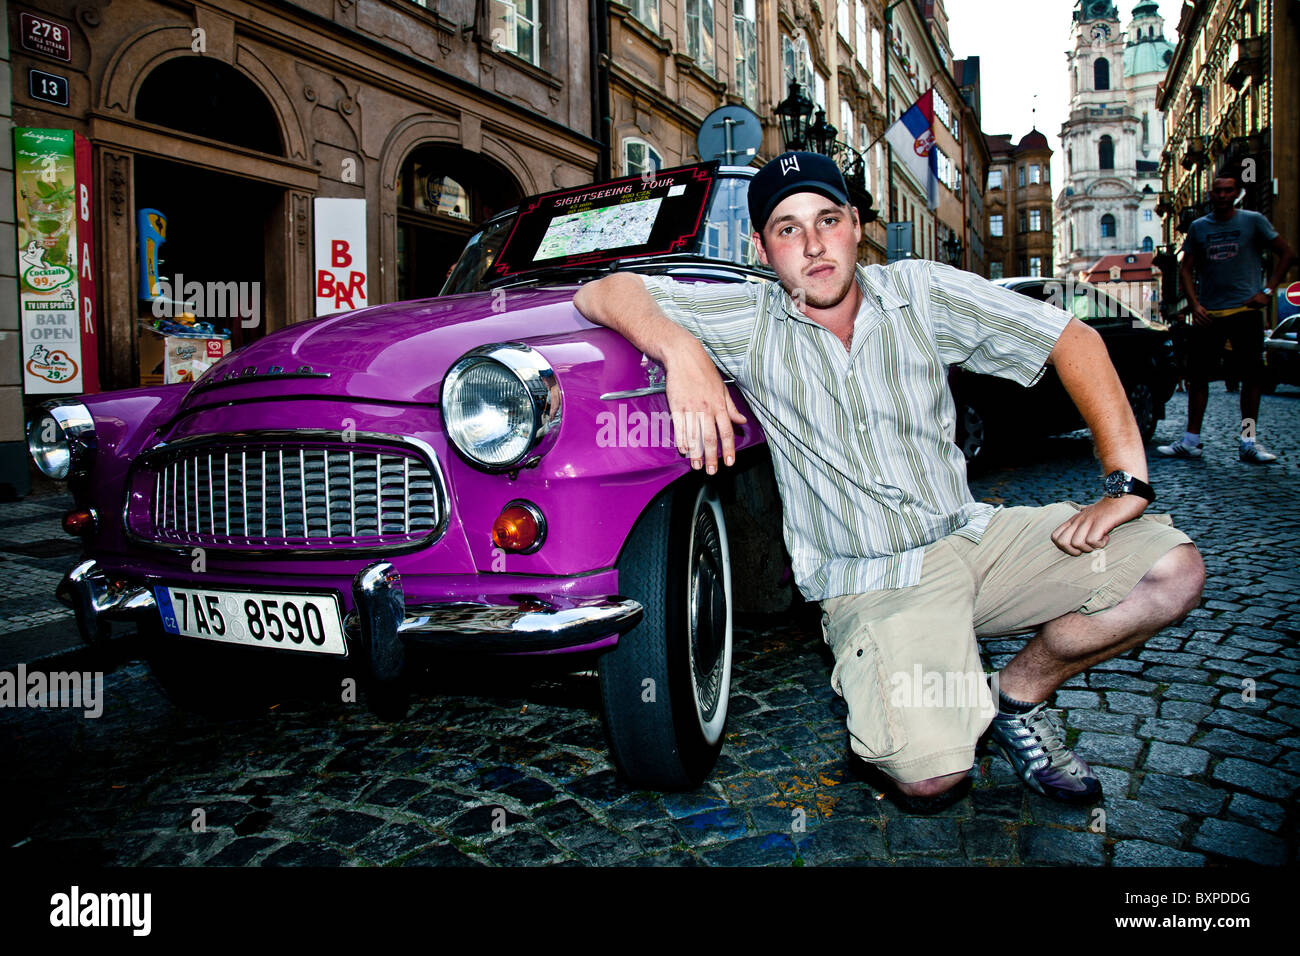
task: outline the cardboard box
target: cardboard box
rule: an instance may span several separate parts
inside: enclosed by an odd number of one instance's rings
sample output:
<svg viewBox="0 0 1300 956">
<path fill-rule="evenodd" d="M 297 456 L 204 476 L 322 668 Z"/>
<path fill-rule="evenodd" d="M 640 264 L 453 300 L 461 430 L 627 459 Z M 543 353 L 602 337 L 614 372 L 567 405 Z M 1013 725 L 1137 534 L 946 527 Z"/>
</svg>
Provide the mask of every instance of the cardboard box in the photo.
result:
<svg viewBox="0 0 1300 956">
<path fill-rule="evenodd" d="M 208 368 L 230 351 L 229 339 L 165 336 L 148 326 L 141 326 L 139 340 L 140 382 L 141 386 L 193 382 Z"/>
</svg>

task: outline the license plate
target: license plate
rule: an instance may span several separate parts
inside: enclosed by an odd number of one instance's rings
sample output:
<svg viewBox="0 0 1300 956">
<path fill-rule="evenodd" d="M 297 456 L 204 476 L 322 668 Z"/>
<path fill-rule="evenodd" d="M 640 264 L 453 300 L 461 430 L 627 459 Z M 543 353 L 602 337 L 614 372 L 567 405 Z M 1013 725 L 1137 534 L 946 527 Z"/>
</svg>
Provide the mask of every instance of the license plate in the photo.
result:
<svg viewBox="0 0 1300 956">
<path fill-rule="evenodd" d="M 236 644 L 324 654 L 343 655 L 346 649 L 337 597 L 329 595 L 242 592 L 155 586 L 154 591 L 164 630 L 177 635 Z"/>
</svg>

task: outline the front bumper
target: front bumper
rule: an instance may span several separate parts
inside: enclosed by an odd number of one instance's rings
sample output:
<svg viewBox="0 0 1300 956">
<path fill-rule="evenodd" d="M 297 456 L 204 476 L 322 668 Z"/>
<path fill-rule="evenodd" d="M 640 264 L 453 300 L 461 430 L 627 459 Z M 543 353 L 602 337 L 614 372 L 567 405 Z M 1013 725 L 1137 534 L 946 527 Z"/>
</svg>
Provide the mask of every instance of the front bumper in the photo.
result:
<svg viewBox="0 0 1300 956">
<path fill-rule="evenodd" d="M 451 650 L 491 653 L 530 653 L 595 648 L 635 626 L 643 610 L 639 602 L 619 596 L 577 598 L 568 596 L 513 594 L 507 604 L 465 601 L 406 605 L 399 575 L 390 562 L 377 562 L 360 571 L 352 581 L 353 610 L 346 615 L 344 626 L 352 646 L 358 650 L 372 676 L 384 680 L 396 678 L 403 668 L 405 643 L 414 642 Z M 153 592 L 148 586 L 114 581 L 95 560 L 87 559 L 68 572 L 55 592 L 58 598 L 73 609 L 82 638 L 91 646 L 106 640 L 109 620 L 135 620 L 158 613 Z"/>
</svg>

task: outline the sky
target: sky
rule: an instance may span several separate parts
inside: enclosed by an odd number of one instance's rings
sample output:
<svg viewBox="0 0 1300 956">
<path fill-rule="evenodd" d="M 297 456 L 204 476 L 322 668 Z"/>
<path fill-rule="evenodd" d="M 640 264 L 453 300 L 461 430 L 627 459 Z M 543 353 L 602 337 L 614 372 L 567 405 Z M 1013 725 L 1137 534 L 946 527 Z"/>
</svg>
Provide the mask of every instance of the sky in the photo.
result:
<svg viewBox="0 0 1300 956">
<path fill-rule="evenodd" d="M 944 0 L 949 20 L 949 36 L 953 57 L 980 56 L 982 128 L 986 134 L 1011 133 L 1013 144 L 1035 126 L 1047 136 L 1053 151 L 1051 174 L 1054 194 L 1063 182 L 1063 153 L 1059 137 L 1060 127 L 1068 115 L 1069 88 L 1065 52 L 1069 47 L 1074 0 Z M 1182 0 L 1157 0 L 1168 41 L 1177 44 L 1176 31 Z M 1137 0 L 1115 0 L 1122 27 L 1126 29 Z"/>
</svg>

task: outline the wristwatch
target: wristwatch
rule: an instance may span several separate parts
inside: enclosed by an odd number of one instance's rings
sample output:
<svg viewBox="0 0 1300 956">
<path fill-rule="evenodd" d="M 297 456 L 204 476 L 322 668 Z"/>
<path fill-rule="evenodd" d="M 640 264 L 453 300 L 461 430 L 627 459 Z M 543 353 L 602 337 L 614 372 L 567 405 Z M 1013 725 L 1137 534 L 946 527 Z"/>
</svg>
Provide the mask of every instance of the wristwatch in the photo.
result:
<svg viewBox="0 0 1300 956">
<path fill-rule="evenodd" d="M 1272 295 L 1274 290 L 1270 287 L 1264 287 L 1261 291 L 1264 295 L 1268 296 Z"/>
<path fill-rule="evenodd" d="M 1157 498 L 1151 485 L 1127 472 L 1122 470 L 1116 470 L 1105 476 L 1103 482 L 1105 495 L 1114 498 L 1118 498 L 1128 494 L 1133 494 L 1145 498 L 1150 504 Z"/>
</svg>

